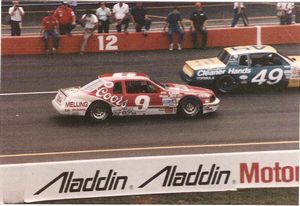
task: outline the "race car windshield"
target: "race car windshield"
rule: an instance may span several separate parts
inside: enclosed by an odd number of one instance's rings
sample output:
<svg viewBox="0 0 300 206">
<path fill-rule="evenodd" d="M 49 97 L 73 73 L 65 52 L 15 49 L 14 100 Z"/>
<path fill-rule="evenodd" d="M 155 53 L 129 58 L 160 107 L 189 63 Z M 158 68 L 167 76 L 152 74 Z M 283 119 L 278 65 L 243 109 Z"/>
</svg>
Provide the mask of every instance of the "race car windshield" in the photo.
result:
<svg viewBox="0 0 300 206">
<path fill-rule="evenodd" d="M 227 65 L 227 63 L 230 58 L 230 55 L 225 49 L 223 50 L 218 54 L 217 58 L 226 65 Z"/>
</svg>

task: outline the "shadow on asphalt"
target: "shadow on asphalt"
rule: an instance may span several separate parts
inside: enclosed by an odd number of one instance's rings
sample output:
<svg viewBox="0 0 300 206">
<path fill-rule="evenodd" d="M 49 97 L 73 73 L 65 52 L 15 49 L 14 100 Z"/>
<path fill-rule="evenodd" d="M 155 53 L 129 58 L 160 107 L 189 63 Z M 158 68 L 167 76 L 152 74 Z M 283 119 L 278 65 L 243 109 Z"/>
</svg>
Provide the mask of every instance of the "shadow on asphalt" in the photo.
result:
<svg viewBox="0 0 300 206">
<path fill-rule="evenodd" d="M 218 114 L 219 113 L 209 113 L 201 116 L 195 119 L 190 119 L 184 118 L 180 116 L 174 115 L 152 115 L 146 116 L 148 115 L 140 116 L 134 116 L 116 117 L 118 116 L 113 117 L 106 122 L 101 123 L 93 122 L 84 117 L 78 116 L 59 116 L 59 115 L 51 117 L 51 121 L 52 121 L 56 124 L 62 127 L 84 127 L 88 126 L 97 127 L 101 126 L 103 127 L 120 126 L 125 124 L 132 125 L 141 126 L 149 124 L 169 124 L 171 120 L 171 122 L 195 122 L 199 121 L 199 123 L 202 121 L 206 121 L 217 118 Z"/>
</svg>

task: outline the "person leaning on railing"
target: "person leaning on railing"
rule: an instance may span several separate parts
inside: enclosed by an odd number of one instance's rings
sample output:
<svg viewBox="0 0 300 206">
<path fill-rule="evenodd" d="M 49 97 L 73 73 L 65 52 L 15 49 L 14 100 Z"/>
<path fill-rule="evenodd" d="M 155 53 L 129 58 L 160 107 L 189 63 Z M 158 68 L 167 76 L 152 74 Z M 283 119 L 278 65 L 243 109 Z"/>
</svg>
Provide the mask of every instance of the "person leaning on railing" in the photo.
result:
<svg viewBox="0 0 300 206">
<path fill-rule="evenodd" d="M 11 2 L 13 3 L 12 7 L 10 7 L 8 12 L 10 16 L 11 32 L 11 36 L 19 36 L 21 35 L 22 19 L 22 15 L 23 17 L 25 13 L 22 7 L 19 6 L 19 1 L 15 0 Z"/>
</svg>

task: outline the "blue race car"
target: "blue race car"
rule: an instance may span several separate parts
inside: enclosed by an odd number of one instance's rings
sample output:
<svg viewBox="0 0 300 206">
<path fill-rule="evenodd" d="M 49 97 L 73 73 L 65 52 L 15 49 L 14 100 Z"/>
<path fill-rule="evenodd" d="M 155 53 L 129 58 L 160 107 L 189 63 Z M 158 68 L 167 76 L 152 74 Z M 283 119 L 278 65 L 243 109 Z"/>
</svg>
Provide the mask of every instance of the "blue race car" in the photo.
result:
<svg viewBox="0 0 300 206">
<path fill-rule="evenodd" d="M 300 83 L 300 56 L 286 56 L 276 51 L 273 47 L 264 45 L 262 46 L 241 46 L 224 48 L 217 57 L 213 58 L 186 61 L 182 71 L 180 73 L 182 80 L 188 84 L 203 87 L 212 88 L 221 93 L 229 93 L 233 91 L 238 87 L 243 85 L 248 86 L 258 86 L 265 85 L 272 86 L 299 87 Z"/>
</svg>

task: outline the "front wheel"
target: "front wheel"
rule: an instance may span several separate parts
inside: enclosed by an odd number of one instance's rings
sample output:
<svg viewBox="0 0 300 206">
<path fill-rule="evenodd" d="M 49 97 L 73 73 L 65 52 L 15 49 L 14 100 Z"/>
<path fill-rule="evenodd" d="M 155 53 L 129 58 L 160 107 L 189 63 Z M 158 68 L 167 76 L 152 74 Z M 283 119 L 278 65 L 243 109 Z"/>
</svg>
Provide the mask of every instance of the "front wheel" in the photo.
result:
<svg viewBox="0 0 300 206">
<path fill-rule="evenodd" d="M 179 115 L 180 113 L 183 117 L 190 118 L 195 118 L 199 116 L 203 113 L 203 107 L 200 101 L 196 99 L 185 99 L 187 100 L 183 100 L 181 104 L 180 102 L 179 109 Z"/>
<path fill-rule="evenodd" d="M 233 92 L 236 87 L 237 82 L 236 82 L 235 78 L 229 75 L 226 75 L 219 77 L 216 82 L 215 86 L 217 91 L 224 94 L 226 93 L 230 93 Z"/>
<path fill-rule="evenodd" d="M 95 102 L 91 104 L 88 110 L 87 115 L 89 119 L 95 122 L 103 122 L 108 120 L 112 115 L 111 109 L 109 105 L 107 103 L 101 102 Z"/>
</svg>

